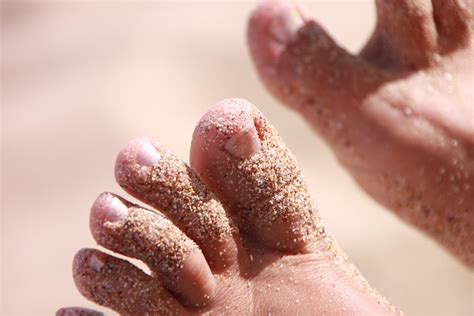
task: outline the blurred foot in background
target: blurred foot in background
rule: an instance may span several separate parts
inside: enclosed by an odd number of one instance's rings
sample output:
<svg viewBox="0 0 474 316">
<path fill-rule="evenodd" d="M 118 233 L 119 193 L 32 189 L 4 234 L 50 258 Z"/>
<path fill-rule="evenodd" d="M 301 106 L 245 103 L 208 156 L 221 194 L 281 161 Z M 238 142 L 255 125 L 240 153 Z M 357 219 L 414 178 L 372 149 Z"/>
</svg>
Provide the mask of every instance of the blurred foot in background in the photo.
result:
<svg viewBox="0 0 474 316">
<path fill-rule="evenodd" d="M 474 268 L 474 115 L 472 9 L 472 1 L 438 0 L 415 0 L 387 1 L 376 1 L 378 21 L 373 35 L 358 55 L 352 55 L 336 43 L 315 20 L 304 13 L 301 8 L 286 1 L 267 1 L 257 8 L 250 18 L 248 29 L 248 43 L 256 68 L 267 89 L 286 105 L 299 112 L 330 145 L 341 164 L 348 170 L 363 189 L 379 202 L 394 211 L 399 217 L 423 231 L 470 267 Z"/>
</svg>

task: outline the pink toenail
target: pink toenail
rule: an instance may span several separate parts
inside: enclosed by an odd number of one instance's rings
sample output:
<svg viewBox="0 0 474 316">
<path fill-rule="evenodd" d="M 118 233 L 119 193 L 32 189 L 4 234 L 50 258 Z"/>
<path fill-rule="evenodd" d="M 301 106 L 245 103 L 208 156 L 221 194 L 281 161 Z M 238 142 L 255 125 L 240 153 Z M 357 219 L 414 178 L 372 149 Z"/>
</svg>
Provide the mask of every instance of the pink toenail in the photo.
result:
<svg viewBox="0 0 474 316">
<path fill-rule="evenodd" d="M 253 121 L 252 121 L 229 139 L 224 147 L 229 153 L 238 158 L 247 159 L 260 152 L 261 148 L 261 143 L 256 129 Z"/>
<path fill-rule="evenodd" d="M 153 166 L 160 160 L 161 156 L 157 150 L 150 142 L 149 143 L 148 141 L 141 143 L 137 153 L 137 161 L 140 165 L 147 166 Z"/>
<path fill-rule="evenodd" d="M 94 254 L 92 254 L 88 261 L 89 266 L 93 268 L 94 270 L 99 271 L 100 271 L 102 267 L 103 267 L 105 263 L 96 255 Z"/>
<path fill-rule="evenodd" d="M 304 22 L 300 12 L 296 7 L 286 3 L 280 3 L 278 9 L 278 13 L 275 18 L 271 23 L 269 27 L 269 31 L 273 38 L 279 42 L 284 44 L 290 41 L 294 36 L 296 32 L 301 26 Z"/>
<path fill-rule="evenodd" d="M 117 198 L 110 194 L 103 194 L 96 200 L 95 206 L 103 215 L 103 220 L 110 222 L 117 222 L 125 220 L 128 216 L 128 208 Z"/>
</svg>

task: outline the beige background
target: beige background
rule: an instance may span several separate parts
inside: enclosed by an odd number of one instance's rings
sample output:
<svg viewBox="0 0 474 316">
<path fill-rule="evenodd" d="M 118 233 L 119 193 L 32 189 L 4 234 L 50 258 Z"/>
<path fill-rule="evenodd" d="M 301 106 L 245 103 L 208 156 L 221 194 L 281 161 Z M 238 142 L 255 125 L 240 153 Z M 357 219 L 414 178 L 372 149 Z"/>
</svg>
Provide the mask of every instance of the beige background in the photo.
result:
<svg viewBox="0 0 474 316">
<path fill-rule="evenodd" d="M 255 74 L 245 44 L 245 29 L 247 17 L 255 4 L 251 2 L 149 2 L 82 1 L 29 3 L 14 1 L 2 3 L 2 196 L 2 315 L 50 315 L 59 307 L 65 305 L 94 306 L 78 295 L 71 277 L 71 260 L 78 248 L 95 245 L 88 231 L 88 209 L 98 193 L 106 191 L 122 192 L 113 180 L 113 166 L 116 153 L 128 139 L 141 135 L 156 136 L 184 159 L 187 159 L 190 139 L 195 123 L 208 107 L 220 99 L 231 97 L 243 97 L 257 105 L 278 128 L 300 163 L 328 227 L 372 284 L 396 305 L 410 315 L 473 315 L 473 275 L 432 242 L 400 221 L 364 194 L 334 160 L 328 149 L 297 115 L 282 107 L 266 93 Z M 372 1 L 327 1 L 306 3 L 309 10 L 347 48 L 355 52 L 369 35 L 375 21 Z"/>
</svg>

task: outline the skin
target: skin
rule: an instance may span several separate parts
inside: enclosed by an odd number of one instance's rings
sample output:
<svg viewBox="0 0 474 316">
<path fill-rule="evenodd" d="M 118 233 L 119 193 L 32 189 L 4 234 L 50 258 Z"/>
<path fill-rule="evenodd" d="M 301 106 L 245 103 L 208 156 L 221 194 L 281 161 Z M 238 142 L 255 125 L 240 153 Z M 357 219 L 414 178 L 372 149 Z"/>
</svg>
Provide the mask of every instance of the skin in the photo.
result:
<svg viewBox="0 0 474 316">
<path fill-rule="evenodd" d="M 332 148 L 340 163 L 346 168 L 365 191 L 408 223 L 415 226 L 435 240 L 469 267 L 474 267 L 474 147 L 473 85 L 472 3 L 468 1 L 432 1 L 433 13 L 430 1 L 377 1 L 377 26 L 371 38 L 359 54 L 353 55 L 337 45 L 316 21 L 284 2 L 267 3 L 255 11 L 249 22 L 248 41 L 254 62 L 261 78 L 268 90 L 286 105 L 299 112 Z"/>
<path fill-rule="evenodd" d="M 123 188 L 139 200 L 155 208 L 148 210 L 109 193 L 100 196 L 91 209 L 91 232 L 99 244 L 127 256 L 142 259 L 151 269 L 149 276 L 126 261 L 92 249 L 81 249 L 74 261 L 74 279 L 79 290 L 90 300 L 124 314 L 332 314 L 395 314 L 399 312 L 372 289 L 325 230 L 303 181 L 299 182 L 299 168 L 274 129 L 257 109 L 244 100 L 230 99 L 219 102 L 202 117 L 193 136 L 189 169 L 166 169 L 170 178 L 161 182 L 156 175 L 163 170 L 161 164 L 179 165 L 155 139 L 132 140 L 117 157 L 116 179 Z M 472 121 L 472 68 L 473 54 L 469 2 L 433 1 L 434 14 L 430 10 L 430 1 L 402 1 L 377 1 L 378 22 L 373 37 L 356 57 L 341 49 L 315 21 L 307 17 L 301 10 L 285 2 L 267 2 L 257 8 L 249 20 L 248 42 L 255 65 L 266 87 L 284 103 L 302 114 L 333 148 L 339 160 L 366 191 L 405 220 L 424 231 L 470 267 L 474 266 L 473 220 L 474 125 Z M 93 315 L 97 312 L 74 307 L 60 309 L 56 315 Z M 182 183 L 191 183 L 192 193 L 184 194 Z M 288 174 L 295 175 L 296 182 L 278 178 Z M 187 221 L 178 210 L 189 207 Z M 279 192 L 283 192 L 284 200 L 274 201 Z M 212 214 L 210 220 L 198 214 Z M 166 200 L 170 196 L 175 197 L 170 205 Z"/>
<path fill-rule="evenodd" d="M 142 260 L 152 271 L 151 275 L 146 274 L 128 262 L 94 249 L 82 249 L 75 257 L 73 267 L 74 279 L 79 290 L 85 297 L 124 315 L 215 314 L 288 314 L 297 310 L 300 314 L 345 312 L 375 314 L 397 314 L 396 309 L 370 287 L 337 244 L 325 231 L 314 203 L 307 190 L 296 162 L 275 129 L 255 106 L 242 99 L 228 99 L 218 103 L 205 114 L 196 127 L 191 147 L 191 169 L 156 140 L 148 138 L 132 139 L 117 156 L 115 172 L 117 181 L 127 192 L 156 209 L 145 209 L 111 193 L 101 193 L 91 208 L 90 227 L 93 236 L 100 245 L 126 256 Z M 273 202 L 280 192 L 287 197 L 285 201 Z M 62 309 L 59 315 L 72 310 Z M 180 212 L 188 206 L 188 212 Z"/>
</svg>

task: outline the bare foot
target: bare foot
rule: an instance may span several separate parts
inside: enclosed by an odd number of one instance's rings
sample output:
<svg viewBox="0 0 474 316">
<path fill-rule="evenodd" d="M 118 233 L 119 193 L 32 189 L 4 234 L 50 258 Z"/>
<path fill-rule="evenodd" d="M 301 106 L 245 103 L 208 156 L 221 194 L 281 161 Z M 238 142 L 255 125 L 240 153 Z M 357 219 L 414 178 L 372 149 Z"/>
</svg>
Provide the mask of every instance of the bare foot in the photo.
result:
<svg viewBox="0 0 474 316">
<path fill-rule="evenodd" d="M 376 0 L 378 21 L 374 34 L 365 47 L 358 55 L 352 55 L 339 46 L 316 21 L 304 14 L 301 9 L 286 2 L 266 2 L 256 9 L 249 22 L 248 43 L 257 69 L 268 90 L 284 103 L 299 112 L 329 143 L 339 160 L 349 171 L 364 190 L 403 219 L 424 231 L 470 267 L 474 267 L 474 127 L 472 12 L 472 3 L 468 0 Z"/>
<path fill-rule="evenodd" d="M 80 292 L 88 299 L 125 315 L 216 314 L 248 315 L 329 314 L 397 314 L 396 309 L 372 289 L 325 230 L 295 160 L 278 135 L 275 129 L 252 104 L 242 99 L 228 99 L 218 103 L 205 114 L 196 127 L 191 148 L 191 169 L 157 141 L 147 138 L 133 140 L 119 153 L 116 164 L 116 180 L 127 192 L 154 208 L 145 209 L 111 193 L 101 193 L 91 209 L 90 226 L 92 234 L 99 244 L 117 253 L 142 260 L 153 271 L 150 276 L 126 261 L 93 249 L 82 249 L 74 259 L 74 279 Z M 98 315 L 89 313 L 98 313 L 75 308 L 58 310 L 58 315 Z"/>
</svg>

